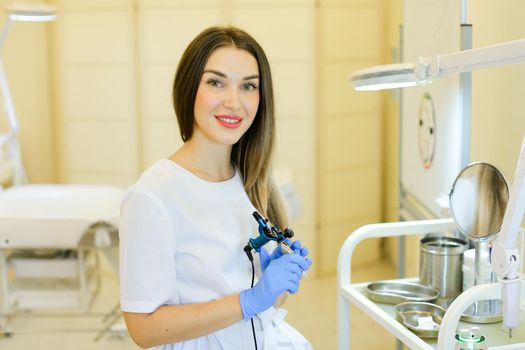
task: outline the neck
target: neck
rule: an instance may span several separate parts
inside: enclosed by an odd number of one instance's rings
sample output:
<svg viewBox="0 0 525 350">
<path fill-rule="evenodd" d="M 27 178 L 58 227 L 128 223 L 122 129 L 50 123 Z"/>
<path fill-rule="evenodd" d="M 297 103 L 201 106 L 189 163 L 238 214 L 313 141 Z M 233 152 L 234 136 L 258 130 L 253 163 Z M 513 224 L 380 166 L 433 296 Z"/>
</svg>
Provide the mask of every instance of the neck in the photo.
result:
<svg viewBox="0 0 525 350">
<path fill-rule="evenodd" d="M 206 180 L 215 182 L 228 180 L 234 176 L 235 170 L 231 162 L 231 156 L 232 146 L 228 145 L 214 145 L 197 142 L 194 137 L 183 144 L 184 145 L 169 158 L 196 175 Z"/>
</svg>

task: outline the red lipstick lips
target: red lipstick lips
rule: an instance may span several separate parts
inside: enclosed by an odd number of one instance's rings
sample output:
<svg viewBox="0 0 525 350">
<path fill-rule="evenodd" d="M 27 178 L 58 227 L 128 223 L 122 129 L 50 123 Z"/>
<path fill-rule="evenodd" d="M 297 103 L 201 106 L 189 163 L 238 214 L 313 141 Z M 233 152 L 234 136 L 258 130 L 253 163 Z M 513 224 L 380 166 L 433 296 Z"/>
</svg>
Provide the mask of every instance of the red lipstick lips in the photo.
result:
<svg viewBox="0 0 525 350">
<path fill-rule="evenodd" d="M 236 128 L 241 125 L 242 118 L 238 116 L 232 115 L 216 115 L 215 117 L 219 124 L 220 124 L 225 127 L 230 128 Z"/>
</svg>

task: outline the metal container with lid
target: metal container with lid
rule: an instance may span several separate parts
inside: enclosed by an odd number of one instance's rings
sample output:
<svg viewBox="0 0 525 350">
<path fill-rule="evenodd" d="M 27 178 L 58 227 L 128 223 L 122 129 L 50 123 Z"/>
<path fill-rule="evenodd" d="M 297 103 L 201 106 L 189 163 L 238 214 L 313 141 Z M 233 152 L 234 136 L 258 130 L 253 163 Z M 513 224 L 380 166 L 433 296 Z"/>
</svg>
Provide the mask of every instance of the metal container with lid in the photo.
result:
<svg viewBox="0 0 525 350">
<path fill-rule="evenodd" d="M 458 238 L 442 236 L 438 238 L 437 236 L 424 238 L 420 242 L 420 249 L 419 280 L 420 284 L 429 286 L 439 291 L 440 296 L 438 301 L 442 306 L 447 307 L 453 300 L 457 296 L 462 293 L 462 288 L 463 278 L 462 273 L 463 253 L 467 247 L 467 242 Z"/>
</svg>

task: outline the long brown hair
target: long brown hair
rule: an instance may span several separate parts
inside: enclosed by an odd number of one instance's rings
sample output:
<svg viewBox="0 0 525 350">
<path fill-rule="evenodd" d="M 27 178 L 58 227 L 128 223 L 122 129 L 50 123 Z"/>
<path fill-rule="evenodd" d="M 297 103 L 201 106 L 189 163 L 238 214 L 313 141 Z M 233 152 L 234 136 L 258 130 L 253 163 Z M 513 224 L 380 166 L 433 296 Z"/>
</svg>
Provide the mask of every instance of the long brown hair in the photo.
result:
<svg viewBox="0 0 525 350">
<path fill-rule="evenodd" d="M 247 51 L 255 58 L 258 64 L 260 80 L 259 86 L 260 100 L 256 116 L 251 126 L 233 147 L 231 155 L 231 161 L 241 173 L 245 189 L 253 205 L 259 211 L 273 222 L 283 229 L 288 226 L 288 219 L 281 199 L 271 175 L 271 165 L 272 161 L 275 135 L 275 123 L 273 90 L 270 66 L 267 58 L 263 50 L 253 37 L 242 30 L 234 27 L 211 27 L 200 33 L 187 47 L 179 63 L 175 76 L 173 87 L 173 103 L 182 139 L 184 143 L 192 137 L 194 124 L 194 108 L 197 91 L 207 60 L 214 50 L 223 47 L 233 47 Z"/>
</svg>

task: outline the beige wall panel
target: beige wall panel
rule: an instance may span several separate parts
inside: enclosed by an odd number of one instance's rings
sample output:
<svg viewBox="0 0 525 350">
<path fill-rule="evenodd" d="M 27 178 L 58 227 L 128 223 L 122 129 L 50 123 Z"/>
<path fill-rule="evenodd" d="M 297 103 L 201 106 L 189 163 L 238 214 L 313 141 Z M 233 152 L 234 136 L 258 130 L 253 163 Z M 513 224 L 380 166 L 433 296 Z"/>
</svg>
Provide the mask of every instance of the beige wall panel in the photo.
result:
<svg viewBox="0 0 525 350">
<path fill-rule="evenodd" d="M 381 209 L 380 206 L 380 180 L 379 165 L 367 167 L 359 168 L 324 173 L 321 178 L 320 209 L 319 211 L 321 215 L 320 219 L 323 224 L 330 224 L 340 222 L 347 221 L 351 218 L 368 216 L 379 217 Z"/>
<path fill-rule="evenodd" d="M 322 64 L 320 68 L 320 86 L 319 91 L 320 97 L 319 101 L 320 109 L 323 115 L 344 114 L 362 112 L 370 112 L 379 113 L 381 110 L 381 96 L 379 92 L 357 92 L 353 89 L 349 80 L 351 72 L 357 68 L 356 64 L 343 62 L 339 63 Z"/>
<path fill-rule="evenodd" d="M 323 224 L 320 229 L 318 246 L 319 246 L 320 265 L 318 271 L 323 275 L 335 273 L 337 269 L 337 261 L 340 249 L 346 239 L 350 234 L 361 226 L 377 222 L 379 218 L 374 215 L 352 220 L 345 220 L 344 222 L 332 224 Z M 352 267 L 365 266 L 376 262 L 380 257 L 380 252 L 379 247 L 380 243 L 380 239 L 367 239 L 359 244 L 353 254 L 352 259 Z"/>
<path fill-rule="evenodd" d="M 138 175 L 134 174 L 126 173 L 116 173 L 108 172 L 104 173 L 96 172 L 92 173 L 86 172 L 83 172 L 72 174 L 68 180 L 68 183 L 79 184 L 89 184 L 112 185 L 117 186 L 126 187 L 134 183 L 138 179 Z"/>
<path fill-rule="evenodd" d="M 157 64 L 145 65 L 143 69 L 141 89 L 142 89 L 142 103 L 143 119 L 146 121 L 166 121 L 171 119 L 176 120 L 173 108 L 172 99 L 172 88 L 174 76 L 176 68 L 175 63 L 171 64 Z"/>
<path fill-rule="evenodd" d="M 220 24 L 222 23 L 220 9 L 212 7 L 198 8 L 200 7 L 176 8 L 167 8 L 161 9 L 145 7 L 140 15 L 140 41 L 142 59 L 148 62 L 167 62 L 176 64 L 187 46 L 196 35 L 209 26 Z"/>
<path fill-rule="evenodd" d="M 135 100 L 134 71 L 128 66 L 100 65 L 74 64 L 65 68 L 66 72 L 64 76 L 64 86 L 61 92 L 61 99 L 63 107 L 63 113 L 66 118 L 83 118 L 92 120 L 99 119 L 124 120 L 132 121 L 135 117 Z"/>
<path fill-rule="evenodd" d="M 231 0 L 235 6 L 245 6 L 249 5 L 254 6 L 260 6 L 279 5 L 284 6 L 292 4 L 310 4 L 314 2 L 314 0 Z"/>
<path fill-rule="evenodd" d="M 173 115 L 173 120 L 159 121 L 152 121 L 147 123 L 144 127 L 144 163 L 145 169 L 159 159 L 168 157 L 178 149 L 183 143 L 180 137 L 178 126 Z"/>
<path fill-rule="evenodd" d="M 333 6 L 333 7 L 320 7 L 320 33 L 322 40 L 320 40 L 320 54 L 321 60 L 362 59 L 375 59 L 381 56 L 381 43 L 382 27 L 378 8 L 374 6 Z"/>
<path fill-rule="evenodd" d="M 368 5 L 366 6 L 375 5 L 382 5 L 382 4 L 381 0 L 318 0 L 318 2 L 322 5 L 347 5 L 345 6 L 352 5 Z"/>
<path fill-rule="evenodd" d="M 320 163 L 323 170 L 332 170 L 373 163 L 378 165 L 380 156 L 381 144 L 381 134 L 379 118 L 374 115 L 365 115 L 367 114 L 353 117 L 329 118 L 325 119 L 322 130 L 320 146 L 321 152 Z"/>
<path fill-rule="evenodd" d="M 73 9 L 101 9 L 114 8 L 131 7 L 134 0 L 87 0 L 89 1 L 83 0 L 54 0 L 58 5 Z"/>
<path fill-rule="evenodd" d="M 310 64 L 302 63 L 273 63 L 272 70 L 274 86 L 274 91 L 276 103 L 276 114 L 281 118 L 304 118 L 313 120 L 315 104 L 313 83 L 314 79 L 312 68 Z"/>
<path fill-rule="evenodd" d="M 525 65 L 520 64 L 511 66 L 495 68 L 473 72 L 472 77 L 472 160 L 479 160 L 491 162 L 499 168 L 506 176 L 509 182 L 513 182 L 516 163 L 519 156 L 520 148 L 525 131 L 525 106 L 522 99 L 525 94 Z M 523 14 L 525 10 L 525 2 L 517 0 L 495 2 L 483 3 L 469 3 L 469 18 L 474 25 L 473 46 L 477 47 L 496 44 L 502 42 L 525 38 L 525 27 L 523 23 Z M 522 225 L 525 225 L 525 219 L 522 219 Z"/>
<path fill-rule="evenodd" d="M 315 176 L 312 172 L 308 171 L 295 171 L 294 172 L 292 168 L 293 174 L 293 179 L 296 186 L 297 193 L 299 197 L 301 204 L 301 215 L 297 218 L 295 222 L 304 226 L 311 225 L 315 224 L 315 204 L 316 200 L 315 193 L 313 189 L 315 186 Z"/>
<path fill-rule="evenodd" d="M 66 12 L 61 15 L 62 34 L 61 45 L 64 49 L 64 59 L 69 62 L 112 63 L 132 63 L 134 55 L 133 30 L 133 14 L 131 10 L 117 10 L 113 11 Z"/>
<path fill-rule="evenodd" d="M 277 124 L 276 151 L 275 166 L 278 168 L 290 168 L 295 170 L 304 171 L 311 170 L 314 165 L 315 150 L 314 145 L 315 141 L 312 122 L 295 119 L 290 119 L 286 120 L 278 120 Z"/>
<path fill-rule="evenodd" d="M 314 43 L 312 39 L 314 34 L 313 6 L 260 6 L 251 8 L 246 6 L 233 9 L 233 24 L 245 30 L 253 36 L 261 45 L 272 62 L 283 61 L 287 62 L 294 61 L 310 62 L 312 59 Z M 293 25 L 291 25 L 291 19 L 293 19 Z"/>
<path fill-rule="evenodd" d="M 384 131 L 382 139 L 383 143 L 383 152 L 382 156 L 383 160 L 383 201 L 384 219 L 388 221 L 398 221 L 399 217 L 399 145 L 400 141 L 399 128 L 399 101 L 394 99 L 392 94 L 386 101 L 386 109 L 383 122 L 383 129 Z"/>
<path fill-rule="evenodd" d="M 138 4 L 142 7 L 146 7 L 150 8 L 155 7 L 172 7 L 170 8 L 177 7 L 194 7 L 206 5 L 209 6 L 217 6 L 223 4 L 223 0 L 136 0 Z"/>
<path fill-rule="evenodd" d="M 9 86 L 20 129 L 19 137 L 23 161 L 28 178 L 30 182 L 54 182 L 52 143 L 54 138 L 50 108 L 50 86 L 47 31 L 48 23 L 14 22 L 11 27 L 1 52 L 5 73 Z M 0 121 L 0 133 L 6 132 L 7 120 L 5 112 L 1 106 Z"/>
<path fill-rule="evenodd" d="M 473 92 L 472 121 L 472 143 L 471 160 L 491 162 L 502 170 L 509 181 L 513 180 L 516 163 L 518 158 L 521 144 L 525 130 L 525 108 L 523 104 L 523 97 L 525 93 L 525 65 L 515 65 L 517 66 L 502 67 L 473 73 L 473 84 L 476 88 Z"/>
<path fill-rule="evenodd" d="M 92 121 L 73 121 L 65 124 L 65 144 L 69 146 L 64 152 L 66 156 L 66 160 L 71 174 L 78 174 L 84 172 L 91 173 L 97 171 L 101 172 L 136 173 L 137 169 L 136 129 L 134 123 L 107 121 L 94 122 Z"/>
<path fill-rule="evenodd" d="M 316 220 L 315 209 L 316 197 L 314 189 L 315 183 L 315 176 L 310 172 L 303 172 L 293 171 L 293 179 L 297 193 L 300 202 L 301 210 L 300 216 L 292 221 L 292 225 L 299 225 L 304 227 L 308 227 L 312 230 L 314 229 Z M 313 237 L 309 240 L 313 241 Z"/>
<path fill-rule="evenodd" d="M 422 237 L 413 235 L 406 237 L 405 242 L 405 277 L 415 277 L 419 276 L 419 272 L 420 240 Z M 386 253 L 387 258 L 394 264 L 398 264 L 399 257 L 398 255 L 399 239 L 396 237 L 389 237 L 385 245 Z"/>
</svg>

